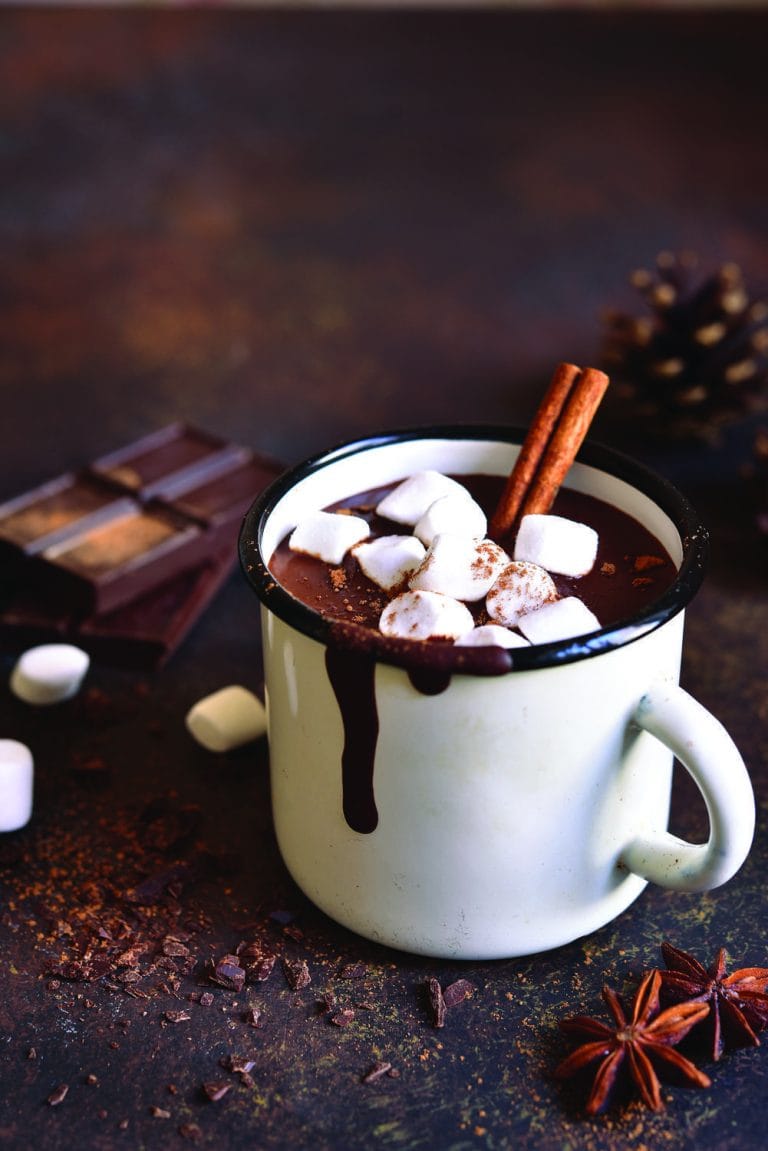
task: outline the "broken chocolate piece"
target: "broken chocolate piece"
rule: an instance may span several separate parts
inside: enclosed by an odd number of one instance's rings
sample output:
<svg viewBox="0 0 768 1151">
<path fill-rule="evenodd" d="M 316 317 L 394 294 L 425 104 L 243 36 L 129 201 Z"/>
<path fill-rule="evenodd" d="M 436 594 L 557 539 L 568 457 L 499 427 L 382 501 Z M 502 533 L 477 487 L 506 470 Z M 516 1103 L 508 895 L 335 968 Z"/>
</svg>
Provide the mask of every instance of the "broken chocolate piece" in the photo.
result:
<svg viewBox="0 0 768 1151">
<path fill-rule="evenodd" d="M 429 1006 L 431 1012 L 433 1025 L 437 1028 L 441 1028 L 445 1025 L 446 1005 L 442 990 L 439 981 L 433 977 L 426 980 L 426 988 Z"/>
<path fill-rule="evenodd" d="M 298 960 L 292 960 L 285 958 L 283 961 L 283 968 L 286 979 L 291 989 L 295 991 L 303 989 L 311 983 L 311 977 L 308 966 L 306 961 L 302 959 Z"/>
<path fill-rule="evenodd" d="M 3 584 L 0 590 L 0 645 L 16 654 L 35 644 L 67 640 L 74 642 L 95 659 L 119 667 L 149 670 L 159 665 L 176 648 L 235 566 L 237 529 L 247 506 L 282 469 L 276 462 L 185 425 L 172 425 L 75 473 L 65 474 L 0 506 L 0 557 L 3 562 Z"/>
</svg>

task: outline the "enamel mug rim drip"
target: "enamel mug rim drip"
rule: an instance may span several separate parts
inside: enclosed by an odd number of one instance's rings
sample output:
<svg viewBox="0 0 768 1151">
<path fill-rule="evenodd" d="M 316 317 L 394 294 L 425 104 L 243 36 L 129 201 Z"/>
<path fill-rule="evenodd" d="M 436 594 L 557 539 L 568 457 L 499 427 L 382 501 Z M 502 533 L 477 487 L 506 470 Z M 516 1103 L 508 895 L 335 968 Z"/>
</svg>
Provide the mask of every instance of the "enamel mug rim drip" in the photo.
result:
<svg viewBox="0 0 768 1151">
<path fill-rule="evenodd" d="M 394 432 L 341 446 L 285 472 L 253 505 L 244 522 L 239 546 L 243 569 L 262 606 L 274 821 L 281 854 L 295 881 L 320 908 L 346 927 L 383 944 L 431 956 L 470 959 L 513 957 L 555 947 L 591 932 L 623 911 L 650 880 L 681 891 L 706 890 L 730 879 L 749 853 L 754 827 L 754 801 L 744 761 L 718 721 L 678 686 L 685 608 L 700 586 L 706 562 L 707 534 L 688 502 L 670 483 L 623 455 L 593 444 L 584 445 L 565 485 L 609 501 L 639 520 L 661 541 L 679 569 L 671 588 L 635 615 L 583 638 L 525 648 L 464 648 L 387 639 L 371 629 L 333 623 L 299 602 L 275 582 L 266 566 L 275 547 L 303 516 L 342 498 L 429 468 L 452 474 L 508 474 L 523 436 L 517 428 L 445 427 Z M 710 815 L 708 843 L 687 844 L 666 832 L 674 755 L 696 780 Z"/>
</svg>

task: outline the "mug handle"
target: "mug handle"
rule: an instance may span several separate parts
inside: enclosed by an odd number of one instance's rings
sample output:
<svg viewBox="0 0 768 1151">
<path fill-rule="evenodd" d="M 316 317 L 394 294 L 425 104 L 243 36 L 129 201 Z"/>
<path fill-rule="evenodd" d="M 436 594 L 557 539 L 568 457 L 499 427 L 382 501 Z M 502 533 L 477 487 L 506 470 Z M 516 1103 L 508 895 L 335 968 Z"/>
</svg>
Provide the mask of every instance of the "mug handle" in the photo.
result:
<svg viewBox="0 0 768 1151">
<path fill-rule="evenodd" d="M 639 836 L 621 851 L 620 865 L 648 880 L 670 889 L 691 892 L 705 891 L 723 884 L 737 872 L 747 857 L 753 838 L 755 823 L 755 800 L 746 766 L 732 739 L 718 720 L 678 685 L 663 684 L 650 689 L 642 698 L 634 713 L 634 722 L 669 748 L 695 781 L 706 803 L 710 827 L 708 843 L 692 844 L 665 831 Z"/>
</svg>

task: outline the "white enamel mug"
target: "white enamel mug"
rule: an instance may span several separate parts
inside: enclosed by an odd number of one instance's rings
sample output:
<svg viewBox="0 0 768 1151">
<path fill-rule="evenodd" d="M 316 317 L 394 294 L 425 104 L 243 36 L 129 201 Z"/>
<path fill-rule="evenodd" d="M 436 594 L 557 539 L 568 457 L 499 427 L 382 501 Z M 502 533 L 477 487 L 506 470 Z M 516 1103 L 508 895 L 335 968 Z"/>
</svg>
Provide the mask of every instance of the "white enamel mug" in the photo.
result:
<svg viewBox="0 0 768 1151">
<path fill-rule="evenodd" d="M 512 429 L 472 427 L 410 430 L 345 445 L 286 472 L 254 503 L 243 525 L 240 544 L 242 569 L 262 602 L 262 612 L 274 823 L 282 857 L 297 885 L 335 921 L 378 943 L 434 957 L 462 959 L 511 958 L 553 948 L 592 932 L 628 908 L 649 881 L 688 893 L 712 889 L 731 878 L 748 855 L 754 830 L 754 798 L 743 759 L 720 723 L 678 686 L 685 608 L 701 584 L 707 548 L 706 534 L 684 497 L 664 480 L 619 454 L 588 443 L 567 476 L 566 485 L 610 502 L 643 523 L 663 544 L 679 568 L 674 585 L 640 614 L 582 639 L 518 649 L 445 647 L 390 639 L 352 625 L 333 624 L 296 600 L 272 579 L 267 565 L 278 543 L 309 511 L 428 468 L 451 474 L 509 474 L 522 436 Z M 667 832 L 674 756 L 694 778 L 709 811 L 709 839 L 700 845 L 685 842 Z"/>
</svg>

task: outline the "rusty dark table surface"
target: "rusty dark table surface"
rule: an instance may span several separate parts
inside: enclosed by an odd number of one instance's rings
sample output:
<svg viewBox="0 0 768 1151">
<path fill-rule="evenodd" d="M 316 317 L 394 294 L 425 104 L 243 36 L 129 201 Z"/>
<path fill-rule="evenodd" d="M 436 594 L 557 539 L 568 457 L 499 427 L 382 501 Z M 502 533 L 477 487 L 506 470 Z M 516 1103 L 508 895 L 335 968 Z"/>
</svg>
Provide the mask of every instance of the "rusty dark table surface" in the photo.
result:
<svg viewBox="0 0 768 1151">
<path fill-rule="evenodd" d="M 170 421 L 183 418 L 290 462 L 352 435 L 431 420 L 526 421 L 556 361 L 595 362 L 604 306 L 633 303 L 626 276 L 664 248 L 696 248 L 704 264 L 736 259 L 756 293 L 768 293 L 768 146 L 764 76 L 765 13 L 62 11 L 0 11 L 0 430 L 0 496 L 7 497 Z M 628 990 L 668 938 L 708 963 L 722 944 L 736 966 L 768 963 L 767 739 L 768 595 L 764 554 L 741 477 L 754 428 L 747 420 L 728 429 L 717 447 L 638 436 L 630 414 L 614 396 L 597 419 L 594 436 L 631 450 L 684 487 L 712 526 L 714 559 L 704 588 L 689 612 L 683 682 L 734 733 L 753 776 L 759 808 L 753 854 L 735 880 L 703 897 L 648 889 L 630 910 L 596 934 L 551 953 L 508 962 L 449 964 L 387 951 L 335 927 L 294 889 L 278 858 L 271 827 L 265 746 L 216 757 L 191 742 L 182 719 L 194 701 L 228 682 L 260 688 L 257 606 L 236 573 L 171 662 L 151 676 L 93 667 L 79 697 L 50 710 L 27 707 L 0 686 L 1 734 L 28 742 L 37 760 L 37 794 L 32 824 L 0 841 L 0 1143 L 10 1147 L 423 1148 L 743 1149 L 764 1146 L 765 1047 L 732 1052 L 713 1068 L 710 1090 L 665 1089 L 666 1111 L 651 1115 L 635 1103 L 588 1121 L 579 1091 L 553 1083 L 550 1071 L 567 1050 L 556 1020 L 577 1011 L 601 1014 L 602 983 Z M 208 962 L 255 938 L 278 958 L 270 978 L 236 993 L 207 982 Z M 475 991 L 435 1029 L 422 991 L 426 979 L 469 979 Z M 706 821 L 681 780 L 673 803 L 676 829 L 695 837 Z M 174 881 L 137 904 L 135 888 L 179 864 Z M 282 960 L 306 962 L 312 983 L 294 990 Z M 377 1060 L 390 1062 L 398 1075 L 360 1081 Z M 135 954 L 105 971 L 98 959 L 121 951 Z M 218 1102 L 205 1097 L 204 1083 L 231 1088 Z"/>
</svg>

